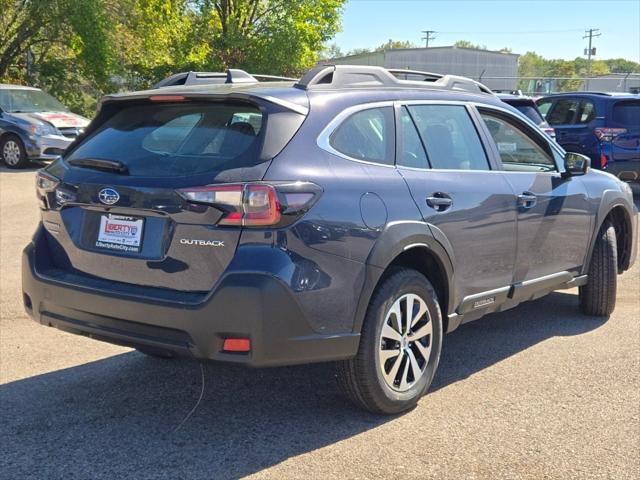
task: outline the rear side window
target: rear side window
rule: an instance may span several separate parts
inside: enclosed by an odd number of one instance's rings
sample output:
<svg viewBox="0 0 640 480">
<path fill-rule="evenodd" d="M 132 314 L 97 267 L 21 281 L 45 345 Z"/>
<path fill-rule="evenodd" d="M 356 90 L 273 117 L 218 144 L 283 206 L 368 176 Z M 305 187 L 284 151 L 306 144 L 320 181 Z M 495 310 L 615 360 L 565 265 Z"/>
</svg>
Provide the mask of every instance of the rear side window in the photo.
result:
<svg viewBox="0 0 640 480">
<path fill-rule="evenodd" d="M 427 156 L 432 168 L 437 169 L 470 170 L 489 170 L 489 163 L 477 132 L 465 107 L 460 105 L 410 105 L 408 109 L 413 119 L 426 150 Z"/>
<path fill-rule="evenodd" d="M 380 107 L 359 111 L 348 117 L 333 133 L 330 140 L 330 144 L 334 149 L 343 154 L 355 159 L 377 163 L 393 165 L 394 161 L 394 136 L 395 138 L 393 112 L 391 107 Z"/>
<path fill-rule="evenodd" d="M 497 147 L 504 170 L 509 171 L 557 171 L 555 163 L 551 156 L 532 138 L 523 130 L 516 125 L 499 116 L 486 113 L 480 113 Z"/>
<path fill-rule="evenodd" d="M 67 156 L 66 160 L 91 158 L 121 161 L 127 166 L 131 176 L 151 176 L 156 177 L 183 176 L 227 169 L 252 166 L 258 163 L 263 119 L 258 106 L 236 103 L 189 103 L 185 104 L 158 104 L 127 106 L 118 111 Z"/>
<path fill-rule="evenodd" d="M 533 104 L 529 105 L 530 104 L 515 104 L 514 107 L 524 115 L 538 125 L 544 121 L 537 109 Z"/>
<path fill-rule="evenodd" d="M 614 104 L 612 118 L 615 123 L 625 127 L 640 127 L 640 101 L 622 101 Z"/>
<path fill-rule="evenodd" d="M 546 120 L 550 125 L 564 125 L 573 124 L 577 113 L 581 103 L 577 100 L 571 99 L 560 99 L 555 104 L 551 110 L 547 113 Z"/>
</svg>

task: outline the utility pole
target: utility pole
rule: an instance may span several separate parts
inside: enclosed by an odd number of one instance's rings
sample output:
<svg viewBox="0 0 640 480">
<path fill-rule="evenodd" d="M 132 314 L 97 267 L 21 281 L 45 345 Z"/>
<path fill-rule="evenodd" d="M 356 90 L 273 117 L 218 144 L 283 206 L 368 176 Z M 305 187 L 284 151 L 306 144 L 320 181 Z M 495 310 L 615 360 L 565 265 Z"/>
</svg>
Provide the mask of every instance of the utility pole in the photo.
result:
<svg viewBox="0 0 640 480">
<path fill-rule="evenodd" d="M 586 90 L 589 90 L 589 83 L 591 76 L 591 61 L 592 55 L 595 55 L 595 48 L 592 48 L 592 38 L 600 36 L 599 29 L 590 29 L 585 31 L 585 36 L 583 36 L 583 39 L 589 38 L 587 53 L 587 73 Z"/>
<path fill-rule="evenodd" d="M 422 40 L 425 40 L 426 44 L 425 48 L 429 48 L 429 43 L 431 40 L 435 40 L 435 38 L 436 38 L 434 34 L 438 32 L 431 30 L 422 31 L 422 33 L 426 35 L 423 38 L 422 36 Z"/>
</svg>

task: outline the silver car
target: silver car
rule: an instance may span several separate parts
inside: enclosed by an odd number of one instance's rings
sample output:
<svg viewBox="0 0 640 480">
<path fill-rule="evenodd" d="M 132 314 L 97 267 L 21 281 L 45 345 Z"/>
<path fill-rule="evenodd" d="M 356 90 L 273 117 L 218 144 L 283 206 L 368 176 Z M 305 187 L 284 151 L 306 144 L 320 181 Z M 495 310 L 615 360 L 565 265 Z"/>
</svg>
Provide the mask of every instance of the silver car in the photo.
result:
<svg viewBox="0 0 640 480">
<path fill-rule="evenodd" d="M 25 168 L 31 160 L 53 160 L 59 157 L 74 140 L 82 133 L 90 121 L 86 118 L 75 114 L 52 96 L 37 88 L 14 85 L 0 84 L 0 157 L 8 168 Z"/>
</svg>

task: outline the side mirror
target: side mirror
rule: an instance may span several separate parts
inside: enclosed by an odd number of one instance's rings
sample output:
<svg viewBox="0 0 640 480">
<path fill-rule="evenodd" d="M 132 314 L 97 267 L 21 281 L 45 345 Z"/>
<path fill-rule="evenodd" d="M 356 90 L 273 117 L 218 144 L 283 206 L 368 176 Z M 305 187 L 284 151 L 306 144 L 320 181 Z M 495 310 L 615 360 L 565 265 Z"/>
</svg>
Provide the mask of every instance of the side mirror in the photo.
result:
<svg viewBox="0 0 640 480">
<path fill-rule="evenodd" d="M 566 152 L 564 159 L 564 165 L 565 171 L 562 176 L 566 178 L 572 176 L 580 176 L 586 174 L 590 165 L 590 159 L 586 156 L 578 153 Z"/>
</svg>

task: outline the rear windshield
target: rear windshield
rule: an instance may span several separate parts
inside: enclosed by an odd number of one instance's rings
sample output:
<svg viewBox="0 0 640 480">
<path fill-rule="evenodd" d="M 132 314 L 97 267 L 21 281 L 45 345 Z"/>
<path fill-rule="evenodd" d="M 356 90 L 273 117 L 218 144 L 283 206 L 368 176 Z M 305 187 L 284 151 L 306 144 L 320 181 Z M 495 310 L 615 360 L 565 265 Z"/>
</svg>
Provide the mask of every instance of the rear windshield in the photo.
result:
<svg viewBox="0 0 640 480">
<path fill-rule="evenodd" d="M 65 156 L 65 160 L 84 159 L 116 160 L 126 165 L 131 176 L 183 176 L 227 169 L 252 166 L 258 163 L 263 116 L 259 108 L 253 105 L 238 103 L 189 103 L 185 104 L 150 104 L 128 106 L 118 111 L 69 154 Z"/>
<path fill-rule="evenodd" d="M 613 108 L 613 121 L 618 124 L 628 127 L 636 127 L 640 126 L 640 101 L 625 101 L 623 102 L 617 102 Z"/>
<path fill-rule="evenodd" d="M 536 107 L 532 104 L 513 104 L 514 107 L 523 114 L 531 120 L 537 125 L 541 124 L 544 120 L 538 111 Z"/>
</svg>

